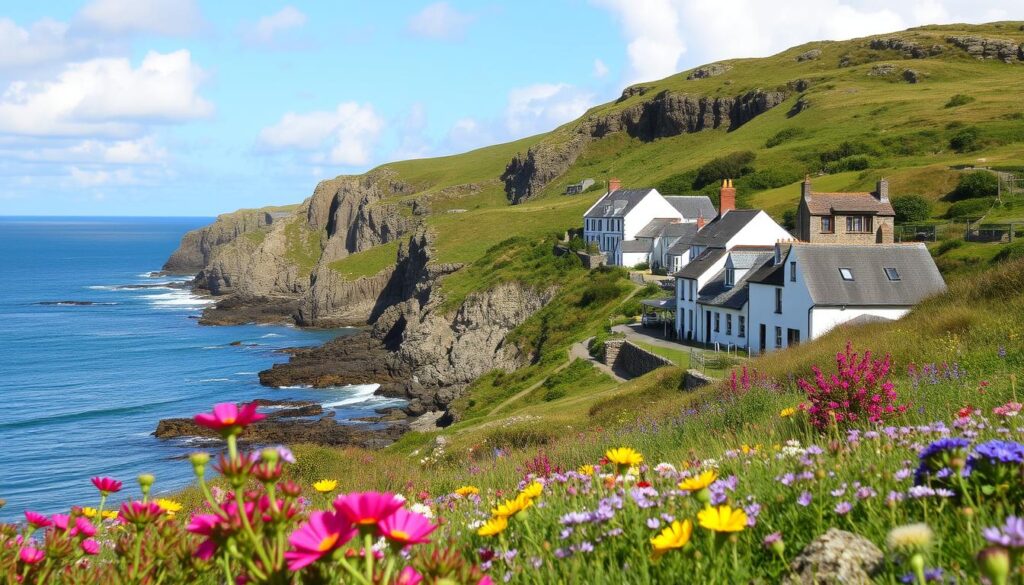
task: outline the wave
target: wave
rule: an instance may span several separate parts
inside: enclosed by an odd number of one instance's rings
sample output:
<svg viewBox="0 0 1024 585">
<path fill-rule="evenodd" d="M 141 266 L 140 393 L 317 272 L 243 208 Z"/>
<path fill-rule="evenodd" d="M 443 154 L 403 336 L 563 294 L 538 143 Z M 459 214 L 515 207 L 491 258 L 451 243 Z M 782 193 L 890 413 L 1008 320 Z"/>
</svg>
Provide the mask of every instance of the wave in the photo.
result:
<svg viewBox="0 0 1024 585">
<path fill-rule="evenodd" d="M 255 375 L 259 373 L 258 371 L 253 371 L 249 372 L 235 372 L 234 375 Z"/>
<path fill-rule="evenodd" d="M 282 337 L 284 336 L 282 334 L 274 333 L 269 333 L 261 336 L 261 338 Z"/>
<path fill-rule="evenodd" d="M 343 399 L 331 402 L 326 402 L 321 405 L 325 408 L 335 408 L 357 404 L 376 400 L 379 401 L 391 400 L 385 397 L 378 397 L 373 393 L 381 386 L 378 384 L 363 384 L 345 387 L 341 387 L 346 391 L 347 396 Z"/>
<path fill-rule="evenodd" d="M 163 308 L 197 308 L 209 305 L 215 302 L 213 299 L 204 298 L 197 296 L 186 290 L 174 290 L 170 292 L 157 294 L 143 295 L 143 298 L 156 307 Z"/>
<path fill-rule="evenodd" d="M 102 408 L 83 411 L 69 412 L 48 416 L 43 416 L 11 422 L 0 423 L 0 430 L 11 429 L 20 429 L 71 421 L 82 422 L 114 415 L 125 415 L 142 413 L 159 410 L 167 405 L 174 404 L 182 401 L 180 398 L 161 402 L 148 402 L 144 404 L 107 408 Z"/>
<path fill-rule="evenodd" d="M 209 378 L 207 379 L 202 379 L 198 381 L 202 383 L 219 382 L 224 382 L 231 381 L 230 378 Z"/>
</svg>

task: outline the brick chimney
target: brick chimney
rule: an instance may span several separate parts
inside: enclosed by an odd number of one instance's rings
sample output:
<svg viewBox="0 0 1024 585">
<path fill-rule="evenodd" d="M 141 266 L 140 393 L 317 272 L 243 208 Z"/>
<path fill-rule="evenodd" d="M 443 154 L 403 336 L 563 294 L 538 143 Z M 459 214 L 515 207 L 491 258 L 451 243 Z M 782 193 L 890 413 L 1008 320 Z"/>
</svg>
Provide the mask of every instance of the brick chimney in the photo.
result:
<svg viewBox="0 0 1024 585">
<path fill-rule="evenodd" d="M 698 216 L 698 217 L 696 221 L 696 226 L 698 231 L 702 229 L 705 225 L 705 220 L 701 211 Z"/>
<path fill-rule="evenodd" d="M 880 202 L 889 202 L 889 185 L 887 179 L 881 178 L 877 183 L 876 189 L 876 193 L 878 198 Z"/>
<path fill-rule="evenodd" d="M 719 217 L 723 216 L 729 211 L 735 209 L 735 204 L 736 192 L 731 179 L 724 179 L 720 191 Z"/>
<path fill-rule="evenodd" d="M 802 184 L 802 198 L 806 201 L 811 201 L 811 181 L 809 175 L 805 175 L 805 178 Z"/>
<path fill-rule="evenodd" d="M 621 183 L 620 179 L 616 178 L 610 178 L 608 185 L 608 192 L 611 193 L 616 191 L 621 188 Z"/>
</svg>

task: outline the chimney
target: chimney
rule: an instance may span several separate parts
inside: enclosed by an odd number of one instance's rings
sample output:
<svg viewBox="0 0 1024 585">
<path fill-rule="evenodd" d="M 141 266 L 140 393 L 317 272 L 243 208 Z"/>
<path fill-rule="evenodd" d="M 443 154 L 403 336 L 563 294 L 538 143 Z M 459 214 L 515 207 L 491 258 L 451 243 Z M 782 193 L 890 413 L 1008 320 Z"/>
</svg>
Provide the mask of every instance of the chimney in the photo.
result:
<svg viewBox="0 0 1024 585">
<path fill-rule="evenodd" d="M 616 191 L 621 188 L 621 183 L 620 179 L 616 178 L 610 178 L 608 185 L 608 192 L 611 193 Z"/>
<path fill-rule="evenodd" d="M 731 179 L 724 179 L 720 191 L 720 196 L 719 217 L 723 216 L 729 211 L 735 209 L 735 204 L 736 192 Z"/>
<path fill-rule="evenodd" d="M 811 201 L 811 181 L 809 175 L 805 175 L 805 179 L 802 184 L 802 198 L 806 201 Z"/>
<path fill-rule="evenodd" d="M 877 196 L 880 202 L 889 202 L 889 185 L 887 179 L 882 178 L 877 182 L 876 193 L 877 191 Z"/>
<path fill-rule="evenodd" d="M 700 231 L 705 225 L 705 220 L 703 216 L 702 212 L 699 212 L 698 219 L 697 217 L 696 224 L 697 230 Z"/>
</svg>

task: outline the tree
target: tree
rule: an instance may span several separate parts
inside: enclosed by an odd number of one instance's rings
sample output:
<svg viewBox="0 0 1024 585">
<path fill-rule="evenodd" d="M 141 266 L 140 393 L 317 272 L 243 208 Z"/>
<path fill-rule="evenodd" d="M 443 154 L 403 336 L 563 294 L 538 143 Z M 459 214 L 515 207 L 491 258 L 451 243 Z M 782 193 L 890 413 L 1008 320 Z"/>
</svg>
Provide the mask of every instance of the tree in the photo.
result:
<svg viewBox="0 0 1024 585">
<path fill-rule="evenodd" d="M 957 186 L 951 194 L 950 198 L 955 201 L 983 197 L 996 196 L 998 192 L 998 179 L 995 174 L 987 171 L 974 171 L 961 176 Z"/>
<path fill-rule="evenodd" d="M 793 209 L 789 209 L 784 211 L 782 217 L 782 226 L 786 229 L 791 231 L 796 229 L 796 213 Z"/>
<path fill-rule="evenodd" d="M 895 212 L 895 221 L 900 224 L 922 222 L 930 218 L 932 211 L 932 203 L 927 199 L 919 195 L 906 195 L 893 197 L 891 202 Z"/>
<path fill-rule="evenodd" d="M 710 161 L 698 169 L 693 185 L 693 189 L 701 189 L 724 179 L 730 178 L 734 179 L 753 172 L 751 165 L 757 156 L 752 151 L 737 151 Z"/>
</svg>

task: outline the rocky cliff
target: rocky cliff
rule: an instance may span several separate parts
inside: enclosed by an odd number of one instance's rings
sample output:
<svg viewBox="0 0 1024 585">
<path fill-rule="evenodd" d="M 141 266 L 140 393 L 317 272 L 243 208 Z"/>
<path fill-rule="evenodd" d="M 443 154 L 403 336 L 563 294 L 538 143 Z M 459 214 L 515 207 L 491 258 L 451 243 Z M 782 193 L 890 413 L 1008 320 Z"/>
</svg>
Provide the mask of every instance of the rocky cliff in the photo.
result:
<svg viewBox="0 0 1024 585">
<path fill-rule="evenodd" d="M 590 115 L 576 124 L 567 140 L 541 142 L 524 153 L 517 154 L 508 164 L 501 178 L 504 182 L 506 195 L 511 203 L 517 204 L 537 194 L 543 187 L 566 171 L 576 160 L 589 142 L 615 132 L 626 132 L 629 136 L 645 141 L 720 128 L 735 129 L 786 100 L 789 95 L 788 91 L 768 91 L 757 89 L 734 96 L 714 97 L 664 91 L 649 99 L 612 113 Z M 645 94 L 642 90 L 628 87 L 622 98 Z"/>
<path fill-rule="evenodd" d="M 252 242 L 261 238 L 261 230 L 291 214 L 283 208 L 266 208 L 264 209 L 242 210 L 218 216 L 215 222 L 205 227 L 186 233 L 179 246 L 165 263 L 163 270 L 179 274 L 194 274 L 209 265 L 217 249 L 234 241 L 245 234 L 253 234 Z"/>
</svg>

